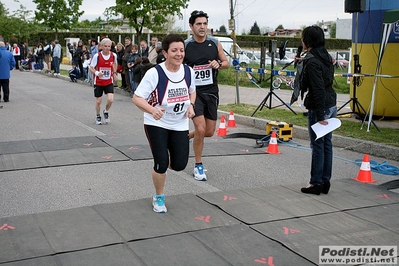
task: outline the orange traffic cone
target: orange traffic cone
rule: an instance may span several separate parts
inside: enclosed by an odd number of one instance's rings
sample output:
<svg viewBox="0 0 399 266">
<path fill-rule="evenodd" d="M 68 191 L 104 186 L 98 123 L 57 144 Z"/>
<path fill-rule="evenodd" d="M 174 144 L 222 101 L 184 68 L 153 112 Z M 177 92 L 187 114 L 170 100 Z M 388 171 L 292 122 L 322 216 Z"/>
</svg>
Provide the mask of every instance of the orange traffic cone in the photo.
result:
<svg viewBox="0 0 399 266">
<path fill-rule="evenodd" d="M 271 154 L 280 154 L 282 153 L 278 151 L 278 147 L 276 134 L 273 130 L 272 133 L 268 146 L 268 149 L 264 152 Z"/>
<path fill-rule="evenodd" d="M 370 159 L 368 154 L 365 154 L 359 170 L 357 178 L 353 178 L 356 180 L 360 182 L 367 183 L 373 183 L 377 181 L 378 180 L 373 180 L 372 178 L 370 166 Z"/>
<path fill-rule="evenodd" d="M 229 119 L 228 120 L 227 127 L 237 127 L 235 120 L 233 111 L 230 111 Z"/>
<path fill-rule="evenodd" d="M 227 133 L 225 121 L 225 117 L 226 116 L 222 115 L 219 126 L 219 129 L 217 131 L 217 136 L 226 136 Z"/>
</svg>

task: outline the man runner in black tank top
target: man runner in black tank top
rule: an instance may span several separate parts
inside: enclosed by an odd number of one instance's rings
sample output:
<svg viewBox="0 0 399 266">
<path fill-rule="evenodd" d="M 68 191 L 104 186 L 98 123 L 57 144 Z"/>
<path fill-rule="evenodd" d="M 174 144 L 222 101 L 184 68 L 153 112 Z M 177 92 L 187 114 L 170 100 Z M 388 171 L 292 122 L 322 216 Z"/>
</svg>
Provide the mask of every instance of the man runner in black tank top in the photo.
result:
<svg viewBox="0 0 399 266">
<path fill-rule="evenodd" d="M 195 115 L 193 122 L 195 130 L 189 133 L 190 138 L 194 138 L 193 143 L 195 158 L 195 165 L 193 174 L 195 179 L 201 181 L 206 181 L 207 179 L 202 162 L 202 154 L 204 143 L 204 138 L 213 136 L 216 128 L 217 112 L 219 101 L 219 91 L 217 81 L 218 69 L 226 69 L 230 66 L 221 44 L 217 39 L 207 35 L 208 23 L 208 15 L 202 11 L 193 11 L 189 19 L 189 25 L 194 35 L 185 41 L 186 50 L 184 62 L 193 68 L 195 73 L 195 80 L 197 95 L 194 109 Z"/>
</svg>

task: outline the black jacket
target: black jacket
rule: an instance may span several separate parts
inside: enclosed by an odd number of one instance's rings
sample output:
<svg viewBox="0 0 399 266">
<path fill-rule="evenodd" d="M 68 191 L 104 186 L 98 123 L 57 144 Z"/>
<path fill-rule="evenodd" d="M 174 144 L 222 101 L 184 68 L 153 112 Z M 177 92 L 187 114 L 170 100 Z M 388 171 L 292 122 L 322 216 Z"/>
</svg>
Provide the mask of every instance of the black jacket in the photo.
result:
<svg viewBox="0 0 399 266">
<path fill-rule="evenodd" d="M 317 48 L 313 48 L 309 51 L 310 55 L 305 56 L 304 61 L 303 75 L 301 83 L 301 90 L 302 94 L 307 91 L 309 91 L 305 98 L 304 104 L 307 109 L 316 111 L 317 121 L 321 121 L 324 120 L 324 113 L 325 109 L 332 107 L 336 105 L 336 93 L 332 87 L 334 78 L 334 69 L 331 57 L 323 46 Z"/>
</svg>

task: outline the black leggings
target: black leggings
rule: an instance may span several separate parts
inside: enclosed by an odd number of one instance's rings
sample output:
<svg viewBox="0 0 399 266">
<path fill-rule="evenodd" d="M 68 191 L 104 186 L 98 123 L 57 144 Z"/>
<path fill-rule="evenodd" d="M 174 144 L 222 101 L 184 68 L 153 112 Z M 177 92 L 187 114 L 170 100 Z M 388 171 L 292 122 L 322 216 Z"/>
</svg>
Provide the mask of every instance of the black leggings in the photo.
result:
<svg viewBox="0 0 399 266">
<path fill-rule="evenodd" d="M 162 174 L 166 172 L 169 165 L 169 157 L 170 159 L 170 168 L 176 171 L 184 170 L 188 162 L 189 152 L 189 141 L 188 130 L 180 131 L 169 130 L 155 126 L 149 125 L 144 125 L 144 129 L 153 155 L 154 161 L 154 168 L 153 168 L 156 173 Z"/>
</svg>

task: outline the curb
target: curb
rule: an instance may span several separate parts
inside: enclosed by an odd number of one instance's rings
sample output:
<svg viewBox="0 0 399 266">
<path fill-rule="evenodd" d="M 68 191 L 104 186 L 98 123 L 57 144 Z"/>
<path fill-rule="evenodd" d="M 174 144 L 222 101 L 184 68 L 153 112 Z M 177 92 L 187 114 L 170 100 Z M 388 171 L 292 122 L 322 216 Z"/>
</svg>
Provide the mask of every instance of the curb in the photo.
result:
<svg viewBox="0 0 399 266">
<path fill-rule="evenodd" d="M 340 147 L 340 148 L 360 153 L 367 154 L 397 161 L 399 160 L 399 147 L 391 146 L 383 144 L 379 144 L 374 142 L 364 140 L 360 140 L 348 137 L 336 135 L 333 134 L 332 142 L 334 147 Z M 234 114 L 234 116 L 236 123 L 247 126 L 252 127 L 266 131 L 266 125 L 270 120 L 263 119 L 250 117 Z M 297 126 L 293 125 L 293 137 L 300 139 L 309 140 L 308 129 L 304 127 Z M 218 110 L 218 117 L 220 118 L 223 113 L 228 118 L 229 112 L 222 111 Z"/>
</svg>

